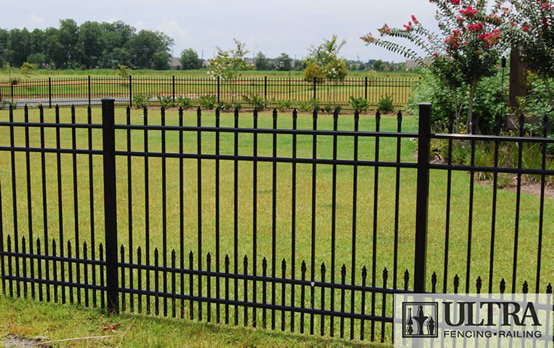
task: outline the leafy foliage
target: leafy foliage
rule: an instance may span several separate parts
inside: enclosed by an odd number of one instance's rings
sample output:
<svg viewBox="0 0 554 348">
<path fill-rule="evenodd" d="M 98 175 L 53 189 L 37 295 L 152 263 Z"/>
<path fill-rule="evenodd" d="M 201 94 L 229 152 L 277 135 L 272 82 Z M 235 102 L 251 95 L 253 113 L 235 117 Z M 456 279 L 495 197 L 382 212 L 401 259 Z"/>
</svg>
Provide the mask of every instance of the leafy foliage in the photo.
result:
<svg viewBox="0 0 554 348">
<path fill-rule="evenodd" d="M 306 80 L 309 80 L 308 69 L 312 66 L 310 73 L 312 74 L 311 79 L 312 81 L 314 77 L 319 77 L 314 75 L 317 69 L 314 67 L 318 66 L 324 78 L 332 80 L 344 80 L 344 79 L 348 73 L 344 59 L 337 58 L 342 47 L 346 44 L 345 40 L 339 42 L 337 35 L 333 35 L 331 39 L 325 41 L 317 47 L 312 46 L 309 50 L 308 56 L 306 60 L 307 67 L 304 76 Z"/>
<path fill-rule="evenodd" d="M 357 98 L 351 95 L 350 99 L 350 103 L 349 103 L 352 108 L 353 109 L 362 112 L 368 111 L 369 107 L 369 102 L 364 98 Z"/>
<path fill-rule="evenodd" d="M 316 83 L 320 83 L 324 82 L 325 76 L 323 72 L 323 69 L 318 65 L 314 63 L 309 63 L 304 72 L 304 80 L 308 81 L 309 82 L 316 80 Z"/>
<path fill-rule="evenodd" d="M 13 66 L 20 66 L 25 62 L 36 64 L 41 67 L 55 68 L 59 69 L 68 68 L 115 68 L 119 65 L 125 65 L 135 68 L 151 69 L 155 68 L 168 69 L 169 50 L 174 41 L 163 33 L 144 30 L 138 32 L 134 27 L 119 21 L 110 23 L 87 21 L 79 25 L 72 19 L 60 20 L 58 28 L 50 27 L 44 30 L 37 29 L 30 31 L 23 29 L 0 30 L 0 64 L 9 63 Z"/>
<path fill-rule="evenodd" d="M 33 72 L 37 67 L 37 65 L 26 62 L 21 66 L 21 72 L 25 77 L 29 78 L 33 73 Z"/>
<path fill-rule="evenodd" d="M 549 0 L 523 1 L 508 0 L 515 10 L 508 12 L 510 19 L 515 25 L 510 28 L 510 33 L 513 43 L 522 49 L 523 59 L 531 70 L 545 80 L 544 84 L 550 104 L 554 107 L 554 101 L 553 92 L 547 79 L 554 79 L 554 3 Z"/>
<path fill-rule="evenodd" d="M 181 52 L 180 61 L 183 70 L 191 70 L 198 69 L 202 68 L 203 63 L 202 59 L 198 56 L 197 52 L 191 48 L 187 48 L 189 49 L 185 49 Z"/>
<path fill-rule="evenodd" d="M 391 95 L 386 95 L 382 97 L 381 97 L 379 101 L 378 100 L 378 105 L 377 107 L 380 112 L 385 113 L 393 112 L 394 110 L 394 104 L 393 99 Z"/>
<path fill-rule="evenodd" d="M 203 109 L 208 109 L 210 110 L 215 108 L 217 103 L 217 97 L 214 95 L 202 95 L 204 96 L 200 96 L 199 101 L 200 107 Z"/>
<path fill-rule="evenodd" d="M 319 100 L 316 98 L 311 100 L 303 101 L 299 102 L 299 103 L 298 107 L 299 111 L 306 112 L 317 111 L 320 109 L 319 104 Z"/>
<path fill-rule="evenodd" d="M 180 96 L 176 98 L 176 104 L 184 109 L 189 109 L 193 107 L 193 103 L 192 99 L 182 96 Z"/>
<path fill-rule="evenodd" d="M 175 106 L 172 96 L 167 96 L 157 95 L 157 98 L 161 107 L 166 108 L 172 107 Z"/>
<path fill-rule="evenodd" d="M 268 108 L 269 102 L 267 99 L 261 97 L 254 94 L 251 94 L 247 95 L 243 95 L 242 98 L 244 102 L 252 106 L 257 110 L 264 110 Z"/>
<path fill-rule="evenodd" d="M 411 21 L 401 29 L 396 28 L 392 29 L 386 24 L 378 30 L 382 37 L 407 40 L 418 47 L 423 52 L 422 56 L 412 49 L 387 39 L 375 38 L 370 33 L 360 38 L 367 43 L 377 45 L 395 53 L 401 54 L 407 58 L 416 60 L 420 65 L 428 67 L 439 83 L 450 90 L 455 108 L 456 122 L 458 126 L 461 109 L 465 106 L 459 98 L 460 90 L 465 91 L 469 94 L 467 109 L 467 120 L 472 118 L 474 98 L 478 82 L 482 79 L 494 75 L 496 63 L 509 44 L 508 40 L 504 40 L 512 24 L 505 20 L 505 10 L 500 7 L 500 0 L 495 1 L 496 6 L 490 7 L 488 0 L 430 0 L 437 8 L 436 16 L 440 33 L 436 33 L 426 28 L 413 16 Z"/>
<path fill-rule="evenodd" d="M 234 40 L 236 47 L 225 51 L 218 47 L 216 56 L 209 61 L 208 70 L 208 74 L 215 79 L 219 77 L 224 80 L 229 80 L 234 79 L 240 76 L 242 71 L 249 70 L 250 67 L 245 60 L 244 57 L 249 51 L 245 49 L 245 44 L 235 39 Z"/>
<path fill-rule="evenodd" d="M 449 119 L 450 115 L 455 115 L 455 106 L 452 100 L 452 90 L 439 82 L 437 77 L 428 70 L 424 70 L 421 81 L 415 88 L 409 100 L 407 111 L 411 114 L 417 115 L 419 111 L 419 103 L 424 102 L 431 102 L 433 105 L 432 120 L 432 127 L 434 131 L 443 131 L 448 129 Z M 474 104 L 474 113 L 479 116 L 476 118 L 479 129 L 481 133 L 491 134 L 494 129 L 494 121 L 496 115 L 504 115 L 507 105 L 507 98 L 502 86 L 502 80 L 501 71 L 499 68 L 495 75 L 491 77 L 485 78 L 478 83 L 476 90 Z M 466 120 L 469 95 L 467 93 L 463 94 L 458 92 L 458 99 L 462 106 L 460 110 L 462 115 L 460 121 L 465 124 Z"/>
<path fill-rule="evenodd" d="M 137 94 L 133 96 L 133 104 L 134 104 L 136 108 L 141 108 L 148 107 L 149 105 L 149 101 L 151 98 L 151 96 L 142 94 Z"/>
</svg>

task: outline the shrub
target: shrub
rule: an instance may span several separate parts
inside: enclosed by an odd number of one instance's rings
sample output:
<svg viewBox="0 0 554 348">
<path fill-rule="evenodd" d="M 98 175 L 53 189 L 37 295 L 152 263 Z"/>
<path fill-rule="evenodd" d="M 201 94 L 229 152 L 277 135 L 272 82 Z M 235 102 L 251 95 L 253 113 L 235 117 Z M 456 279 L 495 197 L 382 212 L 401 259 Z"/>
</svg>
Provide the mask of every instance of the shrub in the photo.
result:
<svg viewBox="0 0 554 348">
<path fill-rule="evenodd" d="M 313 82 L 314 78 L 316 79 L 316 83 L 320 83 L 324 82 L 325 76 L 323 69 L 318 65 L 314 63 L 309 63 L 304 72 L 304 80 L 308 81 L 309 82 Z"/>
<path fill-rule="evenodd" d="M 378 107 L 377 107 L 380 112 L 385 113 L 393 112 L 394 110 L 393 100 L 392 96 L 387 94 L 383 97 L 381 97 L 378 103 Z"/>
<path fill-rule="evenodd" d="M 138 94 L 133 97 L 133 102 L 136 108 L 141 108 L 148 107 L 149 105 L 149 101 L 151 97 L 152 96 L 142 94 Z"/>
<path fill-rule="evenodd" d="M 164 108 L 173 107 L 175 104 L 173 100 L 172 96 L 164 96 L 158 95 L 157 98 L 160 104 L 160 106 Z"/>
<path fill-rule="evenodd" d="M 421 79 L 414 89 L 407 106 L 407 112 L 410 114 L 418 115 L 419 111 L 419 103 L 426 102 L 430 102 L 433 104 L 432 111 L 432 125 L 433 131 L 445 131 L 448 127 L 450 115 L 454 115 L 455 111 L 455 105 L 452 99 L 451 91 L 440 83 L 437 78 L 428 71 L 424 71 Z M 502 91 L 502 77 L 500 68 L 495 76 L 482 79 L 477 86 L 475 95 L 473 108 L 474 118 L 479 126 L 480 133 L 488 134 L 493 132 L 494 126 L 495 114 L 504 115 L 507 103 L 506 96 Z M 461 117 L 458 132 L 462 131 L 466 121 L 469 99 L 467 95 L 464 96 L 460 95 L 463 100 L 459 103 L 462 108 L 460 115 Z"/>
<path fill-rule="evenodd" d="M 200 107 L 203 109 L 207 109 L 209 110 L 214 109 L 217 103 L 217 99 L 216 96 L 212 95 L 202 95 L 204 96 L 200 96 L 199 101 Z"/>
<path fill-rule="evenodd" d="M 259 96 L 252 94 L 248 94 L 250 95 L 243 95 L 242 98 L 244 101 L 246 103 L 253 106 L 256 110 L 264 110 L 268 108 L 269 102 L 268 100 Z"/>
<path fill-rule="evenodd" d="M 176 100 L 177 105 L 178 105 L 184 109 L 189 109 L 193 107 L 193 103 L 192 99 L 183 96 L 179 96 Z"/>
<path fill-rule="evenodd" d="M 317 111 L 321 108 L 319 108 L 319 103 L 318 99 L 310 99 L 312 100 L 304 101 L 300 101 L 298 107 L 299 111 L 307 112 L 312 111 Z"/>
<path fill-rule="evenodd" d="M 229 111 L 230 110 L 233 108 L 233 104 L 231 103 L 227 103 L 223 101 L 221 101 L 218 105 L 221 110 Z"/>
<path fill-rule="evenodd" d="M 275 101 L 274 99 L 273 104 L 275 104 L 277 109 L 280 111 L 282 111 L 289 110 L 293 108 L 293 104 L 290 100 L 282 101 Z"/>
<path fill-rule="evenodd" d="M 525 114 L 530 117 L 526 120 L 525 130 L 535 136 L 543 136 L 543 119 L 546 114 L 548 119 L 547 137 L 554 137 L 554 109 L 552 105 L 549 105 L 549 101 L 547 87 L 544 80 L 540 79 L 535 75 L 531 75 L 528 84 L 528 94 L 525 98 L 521 98 L 519 101 Z M 548 144 L 547 146 L 549 154 L 554 154 L 554 144 Z M 554 90 L 554 80 L 547 81 L 550 85 L 550 90 Z"/>
<path fill-rule="evenodd" d="M 367 111 L 369 108 L 369 104 L 367 100 L 363 98 L 357 98 L 353 96 L 351 96 L 350 99 L 350 106 L 355 110 L 359 110 L 357 111 L 363 112 Z"/>
</svg>

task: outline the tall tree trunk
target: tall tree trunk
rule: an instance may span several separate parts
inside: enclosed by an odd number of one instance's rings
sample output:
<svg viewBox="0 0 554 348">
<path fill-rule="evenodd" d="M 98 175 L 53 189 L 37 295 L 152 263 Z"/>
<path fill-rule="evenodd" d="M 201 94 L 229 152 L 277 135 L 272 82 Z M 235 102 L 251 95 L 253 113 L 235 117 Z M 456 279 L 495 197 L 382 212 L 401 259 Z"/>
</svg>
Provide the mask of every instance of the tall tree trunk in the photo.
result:
<svg viewBox="0 0 554 348">
<path fill-rule="evenodd" d="M 477 81 L 473 81 L 470 87 L 468 108 L 467 125 L 467 132 L 468 134 L 472 134 L 473 130 L 472 131 L 473 119 L 473 109 L 472 111 L 473 105 L 473 101 L 475 92 L 477 85 Z"/>
</svg>

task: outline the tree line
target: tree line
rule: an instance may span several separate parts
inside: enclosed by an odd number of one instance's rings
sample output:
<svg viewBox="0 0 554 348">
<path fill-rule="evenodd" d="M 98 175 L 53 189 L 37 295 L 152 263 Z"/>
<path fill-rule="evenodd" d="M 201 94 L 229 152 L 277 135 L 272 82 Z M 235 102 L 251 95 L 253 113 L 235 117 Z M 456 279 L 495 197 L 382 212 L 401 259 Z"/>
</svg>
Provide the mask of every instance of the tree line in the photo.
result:
<svg viewBox="0 0 554 348">
<path fill-rule="evenodd" d="M 163 33 L 147 30 L 139 30 L 120 21 L 111 23 L 103 22 L 88 21 L 79 25 L 72 19 L 60 20 L 59 28 L 50 27 L 44 30 L 36 29 L 30 31 L 25 28 L 8 30 L 0 28 L 0 66 L 8 64 L 15 67 L 20 67 L 26 62 L 43 68 L 64 69 L 117 68 L 120 64 L 135 68 L 164 70 L 169 68 L 170 48 L 173 44 L 173 39 Z"/>
</svg>

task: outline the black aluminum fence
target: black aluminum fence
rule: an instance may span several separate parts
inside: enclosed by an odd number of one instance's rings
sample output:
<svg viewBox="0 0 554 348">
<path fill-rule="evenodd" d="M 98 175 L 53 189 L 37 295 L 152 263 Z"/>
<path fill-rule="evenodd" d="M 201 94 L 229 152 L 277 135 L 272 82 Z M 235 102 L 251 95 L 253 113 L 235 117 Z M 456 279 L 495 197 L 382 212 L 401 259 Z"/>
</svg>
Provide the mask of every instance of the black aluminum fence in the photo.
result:
<svg viewBox="0 0 554 348">
<path fill-rule="evenodd" d="M 546 186 L 554 171 L 546 168 L 547 147 L 554 139 L 543 137 L 431 134 L 431 104 L 421 104 L 418 131 L 405 132 L 400 112 L 392 130 L 381 130 L 382 116 L 369 117 L 333 115 L 330 127 L 321 127 L 324 116 L 293 113 L 292 118 L 274 113 L 264 119 L 254 110 L 253 117 L 215 112 L 215 117 L 204 117 L 199 109 L 194 119 L 181 110 L 169 121 L 164 108 L 158 117 L 150 117 L 145 108 L 136 120 L 130 108 L 116 119 L 113 100 L 103 100 L 101 119 L 88 108 L 83 116 L 73 109 L 67 118 L 42 108 L 33 116 L 26 107 L 20 116 L 11 108 L 8 120 L 0 120 L 0 157 L 4 161 L 0 173 L 0 252 L 2 287 L 4 294 L 65 303 L 69 301 L 119 310 L 202 320 L 364 340 L 392 341 L 392 295 L 405 292 L 526 292 L 530 291 L 552 293 L 552 225 L 546 216 L 552 216 L 553 205 L 545 195 Z M 494 250 L 501 230 L 498 176 L 511 173 L 518 177 L 512 245 L 506 250 Z M 492 217 L 489 240 L 476 227 L 482 217 L 473 176 L 484 172 L 493 173 Z M 450 154 L 459 140 L 471 149 L 471 165 L 461 165 L 429 161 L 434 140 L 446 140 Z M 539 204 L 522 207 L 521 175 L 539 175 Z M 442 258 L 427 259 L 434 254 L 436 231 L 428 231 L 428 222 L 438 215 L 446 215 Z M 520 213 L 536 209 L 536 238 L 522 240 Z M 475 164 L 476 142 L 493 143 L 494 167 Z M 538 168 L 523 165 L 522 144 L 539 144 L 542 160 Z M 500 143 L 517 144 L 517 167 L 499 166 Z M 469 205 L 457 206 L 456 180 L 469 181 Z M 446 198 L 430 191 L 430 176 L 446 174 Z M 467 242 L 453 233 L 462 210 L 467 212 Z M 463 243 L 461 278 L 450 255 L 458 252 Z M 478 251 L 487 250 L 476 272 L 472 245 Z M 521 262 L 537 271 L 534 280 L 528 268 L 521 275 Z M 417 162 L 409 149 L 417 138 Z M 511 266 L 507 272 L 496 265 L 507 261 Z M 395 149 L 391 153 L 383 152 L 385 146 Z"/>
<path fill-rule="evenodd" d="M 171 97 L 175 103 L 179 97 L 188 97 L 198 106 L 199 97 L 209 95 L 214 96 L 217 102 L 244 104 L 243 95 L 254 95 L 267 100 L 274 106 L 280 102 L 289 102 L 295 104 L 317 99 L 321 105 L 349 105 L 350 97 L 363 98 L 372 105 L 376 105 L 382 97 L 390 96 L 396 106 L 402 107 L 408 103 L 408 99 L 414 86 L 418 83 L 418 79 L 402 77 L 396 78 L 348 78 L 342 81 L 306 81 L 301 78 L 279 77 L 243 78 L 232 80 L 170 76 L 153 77 L 141 76 L 130 76 L 129 78 L 88 76 L 75 78 L 53 77 L 38 79 L 23 79 L 16 81 L 0 81 L 0 101 L 19 103 L 19 105 L 40 103 L 50 107 L 57 105 L 100 104 L 100 98 L 115 98 L 116 103 L 132 105 L 134 95 L 150 96 L 154 102 L 157 96 Z"/>
</svg>

